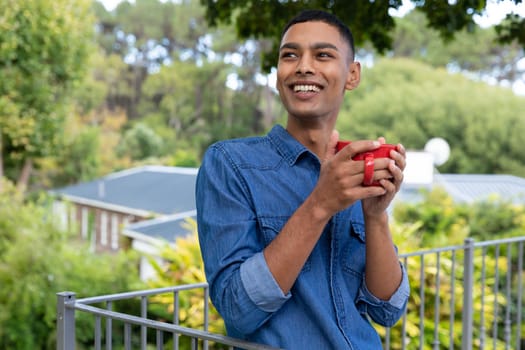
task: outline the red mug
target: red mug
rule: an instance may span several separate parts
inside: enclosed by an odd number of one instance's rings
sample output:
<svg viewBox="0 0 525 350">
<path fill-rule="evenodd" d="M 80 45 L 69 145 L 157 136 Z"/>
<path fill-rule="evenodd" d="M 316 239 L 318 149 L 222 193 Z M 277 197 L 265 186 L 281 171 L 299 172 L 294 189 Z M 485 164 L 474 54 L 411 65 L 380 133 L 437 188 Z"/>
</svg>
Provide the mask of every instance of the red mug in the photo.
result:
<svg viewBox="0 0 525 350">
<path fill-rule="evenodd" d="M 368 186 L 380 186 L 380 183 L 377 181 L 373 181 L 374 163 L 374 158 L 389 158 L 391 150 L 396 150 L 396 145 L 390 144 L 381 144 L 379 148 L 361 153 L 355 155 L 352 159 L 357 161 L 360 160 L 365 160 L 365 167 L 363 185 Z M 351 141 L 339 141 L 336 146 L 336 152 L 340 151 L 344 147 L 351 143 Z"/>
</svg>

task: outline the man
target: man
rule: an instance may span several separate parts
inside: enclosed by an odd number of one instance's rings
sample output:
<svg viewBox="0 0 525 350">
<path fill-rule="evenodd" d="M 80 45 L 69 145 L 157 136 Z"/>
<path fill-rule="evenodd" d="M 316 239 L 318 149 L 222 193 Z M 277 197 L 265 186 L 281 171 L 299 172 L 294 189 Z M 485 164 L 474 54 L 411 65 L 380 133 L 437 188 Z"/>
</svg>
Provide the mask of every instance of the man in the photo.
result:
<svg viewBox="0 0 525 350">
<path fill-rule="evenodd" d="M 399 262 L 389 229 L 387 208 L 402 184 L 406 150 L 400 145 L 386 158 L 374 160 L 372 177 L 381 186 L 364 186 L 364 162 L 352 160 L 353 155 L 378 148 L 385 139 L 354 141 L 336 153 L 338 135 L 334 128 L 345 91 L 356 88 L 360 80 L 360 64 L 354 61 L 353 39 L 349 29 L 334 16 L 322 11 L 309 10 L 301 13 L 289 22 L 282 33 L 277 72 L 277 88 L 288 115 L 286 129 L 277 124 L 266 136 L 224 141 L 212 145 L 206 153 L 198 175 L 196 189 L 199 239 L 212 301 L 223 318 L 230 336 L 288 349 L 381 349 L 381 341 L 368 318 L 385 326 L 392 326 L 404 312 L 409 293 L 409 286 L 404 268 Z"/>
</svg>

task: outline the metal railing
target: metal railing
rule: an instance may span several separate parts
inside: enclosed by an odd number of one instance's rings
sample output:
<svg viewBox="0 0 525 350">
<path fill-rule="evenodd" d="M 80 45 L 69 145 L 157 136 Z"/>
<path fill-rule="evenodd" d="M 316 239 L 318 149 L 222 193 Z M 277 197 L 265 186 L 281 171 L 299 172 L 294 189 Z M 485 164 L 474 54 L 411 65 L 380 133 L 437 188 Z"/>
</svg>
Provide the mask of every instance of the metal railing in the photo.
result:
<svg viewBox="0 0 525 350">
<path fill-rule="evenodd" d="M 74 292 L 62 292 L 57 294 L 57 350 L 74 350 L 76 345 L 76 329 L 75 311 L 80 311 L 94 315 L 95 319 L 94 340 L 94 349 L 101 350 L 104 342 L 106 350 L 113 349 L 113 321 L 121 321 L 123 325 L 123 347 L 127 350 L 139 348 L 143 350 L 148 349 L 148 331 L 151 329 L 155 330 L 155 343 L 156 349 L 165 349 L 164 333 L 171 334 L 172 338 L 171 348 L 175 350 L 179 349 L 181 337 L 187 337 L 190 341 L 190 349 L 208 349 L 209 342 L 227 346 L 231 349 L 262 350 L 271 350 L 276 348 L 244 341 L 219 334 L 215 334 L 208 331 L 209 321 L 209 291 L 207 283 L 198 283 L 178 286 L 130 292 L 77 299 Z M 180 326 L 179 321 L 180 306 L 179 295 L 181 291 L 200 289 L 204 290 L 203 305 L 203 330 L 196 329 Z M 171 323 L 148 319 L 148 302 L 150 297 L 167 293 L 172 294 L 174 307 L 173 318 Z M 113 311 L 113 302 L 137 298 L 140 300 L 140 316 L 131 315 Z M 140 330 L 139 345 L 132 341 L 132 326 L 138 326 Z M 105 337 L 102 336 L 102 319 L 105 319 Z M 91 304 L 105 303 L 105 308 L 96 307 Z"/>
<path fill-rule="evenodd" d="M 377 328 L 384 342 L 384 349 L 463 349 L 525 350 L 525 325 L 523 320 L 524 284 L 525 273 L 523 264 L 525 237 L 479 242 L 467 239 L 463 245 L 432 249 L 399 255 L 407 269 L 411 285 L 411 297 L 405 315 L 393 328 Z M 189 342 L 191 349 L 207 349 L 218 344 L 220 348 L 261 349 L 276 349 L 264 345 L 256 344 L 209 332 L 209 292 L 207 283 L 194 284 L 77 299 L 74 292 L 57 293 L 57 350 L 75 350 L 76 336 L 75 312 L 92 314 L 95 319 L 94 340 L 94 349 L 113 349 L 115 322 L 122 323 L 123 332 L 122 343 L 117 349 L 146 349 L 154 343 L 157 349 L 179 349 L 180 340 L 185 337 Z M 183 290 L 203 289 L 203 330 L 179 326 L 180 305 L 179 294 Z M 148 319 L 148 307 L 151 296 L 172 293 L 174 309 L 171 322 Z M 114 301 L 140 299 L 140 315 L 136 316 L 112 311 Z M 140 336 L 131 336 L 134 329 Z M 168 333 L 170 342 L 163 338 Z M 98 308 L 92 304 L 104 304 Z M 103 319 L 105 323 L 105 332 L 102 326 Z M 153 331 L 156 339 L 151 340 Z"/>
<path fill-rule="evenodd" d="M 524 289 L 524 252 L 525 236 L 506 239 L 478 242 L 466 238 L 463 245 L 421 251 L 400 255 L 408 271 L 411 287 L 411 296 L 407 310 L 401 321 L 389 329 L 378 329 L 383 336 L 385 349 L 460 349 L 464 350 L 479 349 L 525 350 L 525 324 L 523 319 Z M 394 339 L 397 343 L 391 344 Z"/>
</svg>

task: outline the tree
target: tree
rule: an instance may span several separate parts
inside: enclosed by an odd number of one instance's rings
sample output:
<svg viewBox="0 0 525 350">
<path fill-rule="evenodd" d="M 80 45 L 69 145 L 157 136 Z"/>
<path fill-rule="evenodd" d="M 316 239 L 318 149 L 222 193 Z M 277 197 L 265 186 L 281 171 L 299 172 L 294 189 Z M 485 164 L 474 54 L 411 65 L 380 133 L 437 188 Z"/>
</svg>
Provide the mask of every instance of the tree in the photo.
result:
<svg viewBox="0 0 525 350">
<path fill-rule="evenodd" d="M 263 66 L 267 71 L 276 64 L 275 59 L 280 37 L 280 31 L 288 19 L 302 9 L 307 8 L 313 8 L 324 9 L 334 13 L 352 28 L 356 43 L 362 45 L 369 40 L 380 53 L 384 53 L 392 47 L 392 38 L 391 33 L 395 26 L 395 22 L 389 11 L 399 9 L 402 4 L 402 0 L 380 1 L 348 1 L 342 0 L 284 1 L 276 0 L 264 1 L 200 0 L 206 8 L 206 18 L 212 26 L 221 23 L 235 23 L 239 38 L 269 38 L 273 43 L 273 50 L 264 55 Z M 438 31 L 443 39 L 448 40 L 452 39 L 457 32 L 466 29 L 471 31 L 475 29 L 474 16 L 482 14 L 488 4 L 486 0 L 445 1 L 441 0 L 411 0 L 417 9 L 425 14 L 428 20 L 428 25 Z M 508 43 L 516 40 L 521 46 L 525 46 L 525 19 L 515 15 L 509 15 L 505 20 L 497 26 L 499 40 Z M 513 0 L 514 4 L 519 4 L 522 0 Z"/>
<path fill-rule="evenodd" d="M 436 69 L 415 60 L 403 59 L 385 59 L 377 61 L 372 68 L 363 68 L 363 78 L 359 87 L 348 94 L 339 116 L 337 126 L 342 138 L 351 139 L 386 137 L 387 141 L 395 143 L 400 142 L 408 149 L 421 150 L 431 137 L 442 137 L 447 140 L 452 149 L 450 158 L 446 163 L 439 167 L 440 171 L 454 173 L 504 173 L 525 176 L 525 156 L 522 151 L 522 136 L 525 131 L 525 121 L 523 117 L 525 109 L 525 99 L 516 95 L 509 89 L 472 81 L 461 75 L 448 73 L 444 68 Z"/>
<path fill-rule="evenodd" d="M 195 63 L 206 58 L 208 53 L 208 46 L 205 37 L 211 35 L 204 19 L 204 9 L 195 1 L 185 1 L 179 2 L 152 0 L 138 0 L 133 3 L 122 1 L 113 12 L 107 12 L 100 2 L 95 3 L 95 10 L 98 20 L 98 31 L 97 40 L 107 56 L 118 55 L 126 64 L 127 72 L 121 72 L 121 81 L 125 81 L 129 91 L 126 92 L 125 99 L 116 103 L 125 108 L 129 119 L 139 118 L 140 114 L 137 108 L 142 96 L 142 85 L 150 73 L 158 71 L 162 66 L 171 62 L 175 59 L 188 60 Z M 115 104 L 109 104 L 110 109 Z"/>
<path fill-rule="evenodd" d="M 224 138 L 235 137 L 262 132 L 273 124 L 278 106 L 275 94 L 259 80 L 261 69 L 260 52 L 265 50 L 267 42 L 254 40 L 239 41 L 232 25 L 220 25 L 212 29 L 207 25 L 204 15 L 205 9 L 197 0 L 175 1 L 141 0 L 133 2 L 123 1 L 110 13 L 99 2 L 94 3 L 97 16 L 97 39 L 102 53 L 93 72 L 95 82 L 108 85 L 105 104 L 98 106 L 96 110 L 125 110 L 130 121 L 140 120 L 162 137 L 164 148 L 173 153 L 185 149 L 198 156 L 213 141 Z M 80 102 L 84 105 L 92 100 L 84 97 Z M 105 64 L 98 64 L 105 59 Z"/>
<path fill-rule="evenodd" d="M 17 178 L 18 187 L 22 190 L 27 187 L 35 159 L 51 154 L 60 146 L 62 125 L 66 111 L 66 102 L 71 93 L 74 82 L 82 75 L 92 36 L 92 25 L 89 0 L 57 0 L 50 3 L 37 0 L 0 0 L 0 76 L 0 149 L 1 153 L 0 176 L 7 175 L 13 179 Z"/>
<path fill-rule="evenodd" d="M 128 156 L 133 160 L 141 160 L 151 157 L 161 156 L 162 148 L 162 139 L 150 128 L 144 124 L 139 122 L 134 124 L 131 128 L 126 131 L 117 148 L 117 152 L 121 157 Z"/>
<path fill-rule="evenodd" d="M 396 28 L 394 32 L 392 49 L 388 56 L 395 57 L 406 57 L 419 60 L 435 67 L 445 67 L 452 72 L 464 72 L 467 76 L 480 80 L 485 80 L 509 86 L 519 81 L 525 77 L 525 67 L 520 67 L 519 63 L 525 56 L 525 52 L 517 42 L 509 43 L 498 43 L 496 30 L 492 27 L 478 29 L 471 33 L 466 30 L 459 31 L 455 36 L 455 40 L 446 42 L 439 40 L 439 32 L 428 27 L 428 20 L 421 11 L 412 11 L 403 17 L 396 19 Z"/>
<path fill-rule="evenodd" d="M 233 64 L 227 64 L 219 61 L 215 62 L 206 62 L 198 66 L 191 62 L 182 62 L 177 60 L 161 68 L 157 73 L 149 75 L 143 86 L 143 97 L 139 107 L 144 121 L 160 135 L 173 151 L 179 149 L 183 146 L 197 150 L 198 155 L 205 150 L 210 143 L 220 139 L 243 136 L 261 132 L 265 127 L 263 122 L 264 114 L 260 105 L 267 88 L 254 82 L 255 74 L 246 73 L 246 70 L 253 69 L 253 65 L 239 67 Z M 239 77 L 239 87 L 235 89 L 227 87 L 228 77 L 233 75 Z"/>
</svg>

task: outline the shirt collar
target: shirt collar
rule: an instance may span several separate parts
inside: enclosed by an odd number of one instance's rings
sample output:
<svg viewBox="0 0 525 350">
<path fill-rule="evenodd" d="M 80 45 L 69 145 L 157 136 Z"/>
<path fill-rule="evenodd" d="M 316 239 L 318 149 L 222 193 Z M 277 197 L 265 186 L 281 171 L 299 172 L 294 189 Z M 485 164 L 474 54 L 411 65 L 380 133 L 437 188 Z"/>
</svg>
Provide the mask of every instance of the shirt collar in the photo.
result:
<svg viewBox="0 0 525 350">
<path fill-rule="evenodd" d="M 271 141 L 275 146 L 281 155 L 290 165 L 294 165 L 302 154 L 307 153 L 313 154 L 303 145 L 298 141 L 284 128 L 280 125 L 276 124 L 271 130 L 268 134 L 268 136 Z"/>
</svg>

